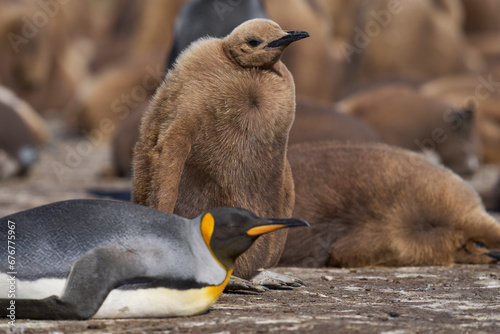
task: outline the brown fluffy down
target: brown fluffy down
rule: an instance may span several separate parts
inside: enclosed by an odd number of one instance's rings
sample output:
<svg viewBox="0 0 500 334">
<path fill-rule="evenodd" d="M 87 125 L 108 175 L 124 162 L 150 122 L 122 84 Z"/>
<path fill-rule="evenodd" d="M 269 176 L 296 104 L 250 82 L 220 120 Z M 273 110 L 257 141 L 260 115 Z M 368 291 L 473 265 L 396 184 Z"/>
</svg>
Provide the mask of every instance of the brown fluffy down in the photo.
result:
<svg viewBox="0 0 500 334">
<path fill-rule="evenodd" d="M 269 20 L 252 20 L 244 23 L 224 39 L 205 39 L 192 44 L 179 58 L 155 96 L 153 102 L 143 117 L 140 132 L 140 138 L 134 150 L 133 173 L 133 201 L 146 206 L 192 218 L 216 206 L 235 206 L 250 209 L 258 215 L 264 217 L 291 217 L 293 205 L 293 182 L 290 169 L 286 156 L 286 146 L 295 111 L 294 83 L 291 74 L 279 60 L 283 48 L 264 47 L 287 34 L 276 24 Z M 267 268 L 276 264 L 282 251 L 286 237 L 286 230 L 279 230 L 261 237 L 237 260 L 234 275 L 245 278 L 252 277 L 260 267 Z M 263 40 L 259 46 L 251 47 L 248 41 Z"/>
<path fill-rule="evenodd" d="M 479 70 L 483 66 L 481 57 L 471 48 L 463 34 L 463 9 L 460 2 L 455 0 L 394 0 L 352 0 L 348 1 L 338 0 L 313 0 L 324 3 L 333 23 L 333 34 L 342 41 L 337 46 L 348 59 L 352 72 L 347 77 L 349 81 L 362 82 L 383 78 L 400 77 L 427 80 L 444 75 Z"/>
<path fill-rule="evenodd" d="M 476 192 L 457 176 L 447 169 L 430 163 L 418 154 L 381 144 L 343 144 L 325 142 L 319 144 L 309 143 L 290 146 L 288 155 L 295 182 L 296 199 L 293 216 L 307 220 L 311 225 L 310 229 L 291 230 L 279 265 L 313 267 L 329 266 L 352 267 L 384 265 L 389 266 L 439 265 L 450 265 L 454 263 L 488 263 L 496 261 L 484 253 L 500 250 L 500 224 L 487 214 Z"/>
<path fill-rule="evenodd" d="M 500 101 L 500 92 L 498 88 L 500 80 L 500 70 L 495 72 L 470 75 L 462 75 L 448 76 L 433 80 L 428 82 L 419 89 L 426 96 L 442 99 L 457 106 L 463 106 L 472 104 L 476 110 L 477 118 L 477 127 L 483 152 L 483 162 L 490 163 L 500 164 L 500 109 L 498 108 Z"/>
<path fill-rule="evenodd" d="M 453 104 L 435 97 L 426 96 L 408 84 L 381 84 L 353 94 L 337 103 L 338 110 L 359 118 L 371 126 L 385 143 L 420 152 L 429 150 L 437 153 L 442 163 L 460 175 L 464 176 L 473 174 L 479 166 L 480 147 L 477 131 L 475 127 L 476 122 L 474 108 L 467 105 L 457 107 Z"/>
<path fill-rule="evenodd" d="M 294 122 L 289 135 L 289 144 L 312 141 L 337 140 L 348 142 L 382 142 L 373 128 L 362 120 L 351 115 L 340 112 L 333 106 L 329 106 L 323 105 L 313 100 L 302 97 L 297 97 L 296 106 L 296 113 Z"/>
</svg>

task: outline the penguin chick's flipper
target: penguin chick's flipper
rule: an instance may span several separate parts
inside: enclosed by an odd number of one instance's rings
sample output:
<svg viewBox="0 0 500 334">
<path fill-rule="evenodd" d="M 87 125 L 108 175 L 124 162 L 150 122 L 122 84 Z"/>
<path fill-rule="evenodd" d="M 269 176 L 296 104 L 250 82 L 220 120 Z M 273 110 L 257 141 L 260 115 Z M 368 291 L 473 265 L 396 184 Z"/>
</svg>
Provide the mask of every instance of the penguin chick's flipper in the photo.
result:
<svg viewBox="0 0 500 334">
<path fill-rule="evenodd" d="M 296 287 L 305 286 L 305 283 L 301 280 L 290 275 L 284 274 L 280 274 L 272 271 L 266 270 L 260 270 L 260 272 L 251 279 L 251 282 L 258 285 L 264 286 L 271 289 L 290 289 Z"/>
<path fill-rule="evenodd" d="M 69 275 L 67 285 L 61 298 L 54 296 L 39 300 L 25 299 L 15 299 L 16 313 L 16 318 L 67 320 L 71 319 L 81 320 L 90 318 L 98 311 L 108 294 L 113 289 L 121 282 L 137 277 L 146 277 L 144 268 L 141 264 L 140 256 L 134 252 L 115 247 L 95 248 L 76 261 Z M 6 300 L 2 298 L 0 305 L 4 305 Z"/>
</svg>

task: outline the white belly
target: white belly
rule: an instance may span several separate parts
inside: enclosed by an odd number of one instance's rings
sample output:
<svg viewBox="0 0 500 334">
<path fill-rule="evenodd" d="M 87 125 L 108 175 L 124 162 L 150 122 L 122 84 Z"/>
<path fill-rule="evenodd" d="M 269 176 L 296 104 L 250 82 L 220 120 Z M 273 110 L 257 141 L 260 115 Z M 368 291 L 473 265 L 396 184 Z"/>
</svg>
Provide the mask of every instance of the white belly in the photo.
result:
<svg viewBox="0 0 500 334">
<path fill-rule="evenodd" d="M 214 293 L 214 289 L 220 290 L 214 287 L 208 287 L 200 289 L 177 290 L 167 288 L 159 287 L 158 288 L 131 290 L 112 290 L 93 318 L 125 318 L 158 317 L 188 316 L 202 313 L 208 310 L 218 297 L 219 293 Z M 45 278 L 34 281 L 23 281 L 16 279 L 14 294 L 16 299 L 42 299 L 50 296 L 55 295 L 60 297 L 65 287 L 66 279 L 49 279 Z M 8 275 L 0 273 L 0 298 L 5 299 L 9 299 L 9 288 L 12 292 Z"/>
<path fill-rule="evenodd" d="M 0 272 L 0 298 L 5 299 L 10 299 L 9 294 L 13 293 L 16 299 L 40 299 L 55 295 L 60 296 L 64 290 L 66 282 L 66 279 L 53 279 L 45 278 L 34 281 L 22 281 L 17 277 L 11 282 L 15 282 L 15 288 L 13 292 L 9 279 L 9 275 Z"/>
<path fill-rule="evenodd" d="M 112 290 L 97 313 L 93 318 L 122 318 L 145 317 L 161 317 L 184 316 L 199 314 L 207 311 L 216 300 L 211 297 L 206 288 L 201 289 L 179 290 L 164 288 L 155 288 L 151 289 L 129 290 Z"/>
</svg>

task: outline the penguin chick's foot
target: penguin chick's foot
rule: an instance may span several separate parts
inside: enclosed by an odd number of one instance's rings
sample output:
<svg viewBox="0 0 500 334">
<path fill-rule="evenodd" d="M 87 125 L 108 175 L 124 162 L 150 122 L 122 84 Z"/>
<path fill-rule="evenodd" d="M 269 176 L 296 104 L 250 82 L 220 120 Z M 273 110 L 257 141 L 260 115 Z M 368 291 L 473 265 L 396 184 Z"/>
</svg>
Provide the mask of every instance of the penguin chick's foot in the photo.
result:
<svg viewBox="0 0 500 334">
<path fill-rule="evenodd" d="M 252 283 L 272 289 L 292 289 L 290 288 L 305 286 L 305 283 L 301 280 L 297 278 L 290 275 L 285 274 L 281 274 L 274 272 L 266 270 L 261 270 L 258 274 L 254 276 L 251 280 Z"/>
<path fill-rule="evenodd" d="M 250 281 L 234 276 L 231 276 L 231 277 L 226 286 L 224 292 L 234 292 L 240 290 L 251 292 L 255 292 L 262 293 L 268 291 L 269 291 L 269 289 L 263 286 L 255 284 Z"/>
</svg>

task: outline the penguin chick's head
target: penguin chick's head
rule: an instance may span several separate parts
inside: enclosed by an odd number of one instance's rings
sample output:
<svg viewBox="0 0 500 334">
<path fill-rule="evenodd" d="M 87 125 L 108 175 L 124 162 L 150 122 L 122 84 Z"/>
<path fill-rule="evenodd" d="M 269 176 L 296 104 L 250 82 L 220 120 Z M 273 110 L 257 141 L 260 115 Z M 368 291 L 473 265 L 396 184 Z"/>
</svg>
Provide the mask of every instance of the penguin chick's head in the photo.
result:
<svg viewBox="0 0 500 334">
<path fill-rule="evenodd" d="M 281 29 L 279 25 L 272 21 L 267 19 L 253 19 L 243 23 L 234 29 L 223 41 L 223 47 L 231 59 L 243 67 L 271 68 L 279 60 L 284 49 L 291 43 L 304 38 L 309 37 L 309 33 L 302 31 L 285 31 Z"/>
<path fill-rule="evenodd" d="M 456 254 L 455 261 L 459 263 L 482 264 L 495 263 L 500 261 L 500 249 L 498 246 L 498 241 L 493 247 L 489 246 L 481 241 L 477 241 L 469 240 L 462 247 L 458 249 Z"/>
<path fill-rule="evenodd" d="M 260 235 L 283 228 L 305 226 L 309 226 L 308 223 L 300 219 L 291 218 L 287 219 L 261 218 L 249 211 L 241 208 L 219 207 L 211 210 L 203 215 L 201 219 L 201 230 L 204 240 L 220 263 L 228 270 L 233 269 L 235 261 L 237 257 L 247 250 Z"/>
</svg>

